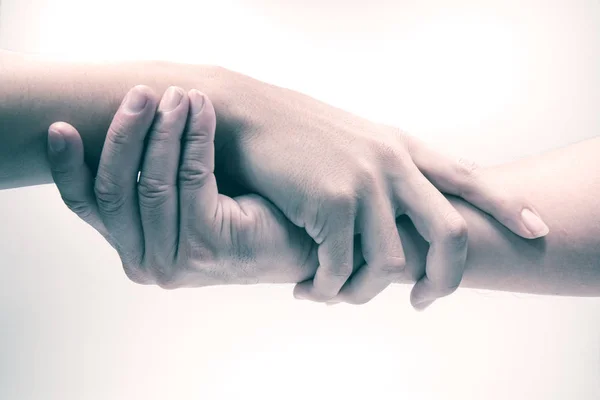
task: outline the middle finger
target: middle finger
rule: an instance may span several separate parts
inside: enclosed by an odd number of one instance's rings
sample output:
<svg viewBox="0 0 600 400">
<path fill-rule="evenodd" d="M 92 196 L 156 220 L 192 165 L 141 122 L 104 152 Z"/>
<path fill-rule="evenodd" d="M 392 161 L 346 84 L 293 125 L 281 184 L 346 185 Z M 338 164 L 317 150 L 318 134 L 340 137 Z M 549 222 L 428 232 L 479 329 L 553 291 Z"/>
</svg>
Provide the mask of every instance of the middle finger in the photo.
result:
<svg viewBox="0 0 600 400">
<path fill-rule="evenodd" d="M 181 138 L 186 122 L 189 106 L 189 100 L 187 94 L 179 87 L 170 87 L 163 96 L 158 108 L 154 123 L 148 135 L 147 147 L 144 157 L 138 188 L 139 203 L 141 218 L 145 239 L 145 247 L 153 251 L 147 253 L 147 257 L 152 257 L 155 264 L 163 266 L 173 264 L 168 261 L 173 259 L 176 251 L 178 240 L 178 209 L 177 178 L 181 144 Z"/>
</svg>

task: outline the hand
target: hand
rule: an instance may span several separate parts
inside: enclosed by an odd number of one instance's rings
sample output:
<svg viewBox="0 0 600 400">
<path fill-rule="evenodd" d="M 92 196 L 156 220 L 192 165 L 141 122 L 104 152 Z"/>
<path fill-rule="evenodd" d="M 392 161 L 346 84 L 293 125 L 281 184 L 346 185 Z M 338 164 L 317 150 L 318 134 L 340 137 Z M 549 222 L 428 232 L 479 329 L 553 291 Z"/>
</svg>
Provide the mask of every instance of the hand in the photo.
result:
<svg viewBox="0 0 600 400">
<path fill-rule="evenodd" d="M 319 267 L 313 280 L 298 285 L 295 290 L 296 296 L 317 301 L 329 301 L 339 299 L 355 304 L 362 304 L 370 300 L 403 274 L 406 257 L 395 226 L 395 217 L 404 214 L 408 215 L 420 233 L 430 244 L 425 275 L 417 282 L 411 294 L 411 303 L 418 308 L 423 308 L 438 298 L 452 293 L 460 284 L 467 254 L 467 227 L 465 222 L 440 191 L 459 196 L 492 215 L 515 233 L 525 238 L 544 236 L 548 231 L 528 199 L 509 197 L 490 188 L 473 163 L 449 158 L 430 149 L 425 144 L 395 128 L 370 122 L 295 92 L 237 76 L 236 82 L 242 81 L 239 97 L 251 103 L 242 114 L 238 139 L 222 151 L 230 158 L 230 169 L 236 171 L 241 184 L 269 199 L 296 225 L 305 229 L 318 245 Z M 365 264 L 353 274 L 353 247 L 355 233 L 360 233 Z M 520 212 L 525 209 L 532 211 L 524 219 Z"/>
<path fill-rule="evenodd" d="M 61 153 L 48 150 L 53 178 L 66 205 L 82 219 L 98 231 L 119 253 L 126 275 L 135 282 L 170 288 L 230 284 L 299 282 L 313 276 L 316 268 L 315 243 L 300 229 L 289 222 L 271 203 L 256 195 L 241 196 L 234 199 L 219 195 L 214 174 L 214 141 L 216 118 L 212 102 L 197 90 L 186 93 L 178 87 L 166 92 L 157 111 L 158 97 L 149 87 L 137 86 L 129 92 L 113 119 L 106 138 L 95 180 L 85 163 L 82 140 L 76 129 L 65 122 L 53 123 L 49 129 L 49 145 L 62 135 L 67 145 Z M 139 184 L 136 179 L 141 168 Z"/>
</svg>

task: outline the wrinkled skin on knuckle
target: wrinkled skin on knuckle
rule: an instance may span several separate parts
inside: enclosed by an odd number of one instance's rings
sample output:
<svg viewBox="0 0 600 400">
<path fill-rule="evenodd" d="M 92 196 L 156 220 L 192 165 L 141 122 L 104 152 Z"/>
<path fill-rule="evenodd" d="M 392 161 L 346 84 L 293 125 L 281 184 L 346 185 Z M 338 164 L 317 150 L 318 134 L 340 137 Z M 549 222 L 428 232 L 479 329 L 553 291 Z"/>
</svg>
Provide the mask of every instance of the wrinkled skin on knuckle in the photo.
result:
<svg viewBox="0 0 600 400">
<path fill-rule="evenodd" d="M 460 157 L 457 161 L 456 166 L 457 164 L 457 173 L 461 176 L 468 179 L 475 175 L 479 170 L 478 164 L 471 160 Z"/>
<path fill-rule="evenodd" d="M 382 187 L 382 172 L 379 165 L 372 159 L 364 158 L 358 160 L 358 167 L 354 174 L 356 178 L 356 182 L 354 186 L 356 195 L 362 196 L 374 193 L 378 188 Z"/>
<path fill-rule="evenodd" d="M 154 145 L 162 146 L 169 145 L 173 142 L 173 132 L 168 129 L 164 130 L 160 129 L 152 129 L 151 133 L 148 140 Z M 159 112 L 155 120 L 154 124 L 160 124 L 173 118 L 165 119 L 164 115 Z"/>
<path fill-rule="evenodd" d="M 178 179 L 180 184 L 185 186 L 191 189 L 196 188 L 201 188 L 206 184 L 207 180 L 212 178 L 213 176 L 212 172 L 207 169 L 203 164 L 198 161 L 197 162 L 189 161 L 180 167 L 178 174 Z"/>
<path fill-rule="evenodd" d="M 398 143 L 390 143 L 383 141 L 377 145 L 376 150 L 376 154 L 377 158 L 385 168 L 391 168 L 392 166 L 401 165 L 399 162 L 403 160 L 407 156 L 403 150 Z"/>
<path fill-rule="evenodd" d="M 107 136 L 107 140 L 109 140 L 113 145 L 119 146 L 127 144 L 131 142 L 132 136 L 124 121 L 122 116 L 114 120 L 110 128 L 110 132 Z"/>
<path fill-rule="evenodd" d="M 94 191 L 98 205 L 104 212 L 110 214 L 119 212 L 122 208 L 126 200 L 125 192 L 123 188 L 112 179 L 106 176 L 98 175 L 94 187 Z"/>
<path fill-rule="evenodd" d="M 458 181 L 460 182 L 458 190 L 461 197 L 470 196 L 475 188 L 474 185 L 475 181 L 480 174 L 480 170 L 478 165 L 474 161 L 468 160 L 464 158 L 459 158 L 456 163 L 456 173 L 458 177 Z"/>
<path fill-rule="evenodd" d="M 148 177 L 142 176 L 137 186 L 138 192 L 138 199 L 141 205 L 153 208 L 163 205 L 169 198 L 169 193 L 174 188 L 170 185 L 158 180 Z"/>
<path fill-rule="evenodd" d="M 62 197 L 62 199 L 66 206 L 74 213 L 84 219 L 90 216 L 92 212 L 92 210 L 87 202 L 83 201 L 70 200 Z"/>
</svg>

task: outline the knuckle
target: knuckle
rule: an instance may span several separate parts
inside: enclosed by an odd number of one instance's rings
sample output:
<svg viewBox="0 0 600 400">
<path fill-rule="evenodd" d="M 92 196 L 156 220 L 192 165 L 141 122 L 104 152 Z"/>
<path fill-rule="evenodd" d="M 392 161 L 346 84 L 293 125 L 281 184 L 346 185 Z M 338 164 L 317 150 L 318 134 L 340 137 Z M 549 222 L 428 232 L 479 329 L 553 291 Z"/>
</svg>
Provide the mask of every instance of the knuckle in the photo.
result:
<svg viewBox="0 0 600 400">
<path fill-rule="evenodd" d="M 113 179 L 112 179 L 105 175 L 99 175 L 95 182 L 94 189 L 95 194 L 98 205 L 105 213 L 110 214 L 118 213 L 122 208 L 125 203 L 126 199 L 125 191 L 123 187 Z"/>
<path fill-rule="evenodd" d="M 90 216 L 92 212 L 92 209 L 89 204 L 85 201 L 77 200 L 73 200 L 62 197 L 62 199 L 66 206 L 73 212 L 79 216 L 84 219 Z"/>
<path fill-rule="evenodd" d="M 479 169 L 478 164 L 471 160 L 460 157 L 457 161 L 457 172 L 462 176 L 467 178 L 471 178 Z"/>
<path fill-rule="evenodd" d="M 159 206 L 167 200 L 172 189 L 173 189 L 173 185 L 166 183 L 161 180 L 150 177 L 145 177 L 143 173 L 138 184 L 138 191 L 140 203 L 147 206 Z"/>
<path fill-rule="evenodd" d="M 117 145 L 124 145 L 132 142 L 132 134 L 123 116 L 115 118 L 115 119 L 111 125 L 107 134 L 107 138 L 112 144 Z"/>
<path fill-rule="evenodd" d="M 379 143 L 376 149 L 377 154 L 378 158 L 382 161 L 387 165 L 401 158 L 399 150 L 396 146 L 391 145 L 387 143 Z"/>
<path fill-rule="evenodd" d="M 164 126 L 157 126 L 150 132 L 148 140 L 154 145 L 169 144 L 175 140 L 179 140 L 179 137 L 165 127 Z M 166 118 L 162 115 L 157 116 L 157 122 L 162 125 L 163 125 L 168 121 L 165 121 Z"/>
<path fill-rule="evenodd" d="M 213 176 L 212 172 L 207 168 L 200 162 L 189 162 L 189 161 L 182 165 L 178 172 L 178 179 L 181 185 L 188 187 L 198 188 L 204 186 L 207 181 Z"/>
<path fill-rule="evenodd" d="M 351 189 L 347 188 L 346 189 L 342 189 L 335 192 L 330 196 L 330 200 L 333 206 L 341 213 L 346 213 L 354 209 L 356 202 L 356 191 Z"/>
<path fill-rule="evenodd" d="M 468 196 L 472 194 L 476 189 L 475 185 L 476 181 L 476 177 L 480 175 L 480 170 L 478 165 L 473 161 L 463 158 L 458 158 L 456 165 L 456 171 L 458 175 L 458 195 L 462 197 Z"/>
<path fill-rule="evenodd" d="M 454 244 L 461 245 L 465 245 L 468 240 L 468 227 L 466 221 L 458 213 L 454 213 L 450 216 L 446 217 L 443 229 L 443 233 L 446 239 L 450 242 Z"/>
<path fill-rule="evenodd" d="M 186 133 L 182 140 L 186 146 L 190 146 L 194 149 L 206 149 L 207 146 L 214 146 L 213 137 L 214 128 L 208 127 L 205 120 L 200 119 L 196 119 L 191 122 L 193 129 L 189 129 Z"/>
<path fill-rule="evenodd" d="M 360 162 L 360 168 L 356 175 L 360 183 L 359 184 L 361 189 L 371 191 L 375 188 L 379 186 L 379 182 L 381 179 L 381 174 L 378 168 L 375 167 L 372 162 L 368 160 L 363 160 L 365 161 Z"/>
</svg>

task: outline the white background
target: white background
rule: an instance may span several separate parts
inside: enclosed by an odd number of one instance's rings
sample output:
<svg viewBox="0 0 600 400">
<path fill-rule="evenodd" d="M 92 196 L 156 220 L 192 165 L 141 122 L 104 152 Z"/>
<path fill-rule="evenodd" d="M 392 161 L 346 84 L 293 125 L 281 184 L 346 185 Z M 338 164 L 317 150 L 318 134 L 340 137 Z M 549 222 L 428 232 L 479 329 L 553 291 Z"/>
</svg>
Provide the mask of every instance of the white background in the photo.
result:
<svg viewBox="0 0 600 400">
<path fill-rule="evenodd" d="M 63 205 L 54 184 L 0 192 L 1 277 L 0 282 L 0 399 L 309 399 L 600 399 L 600 299 L 577 299 L 462 290 L 419 315 L 409 307 L 409 286 L 394 286 L 365 307 L 326 306 L 293 300 L 290 286 L 225 287 L 170 291 L 136 285 L 126 280 L 115 251 Z M 3 0 L 0 11 L 0 48 L 86 59 L 144 58 L 218 64 L 282 86 L 293 88 L 371 119 L 394 124 L 453 152 L 486 164 L 505 161 L 600 134 L 600 2 L 579 0 L 525 1 L 412 1 L 272 0 L 152 1 Z"/>
</svg>

